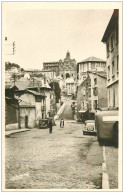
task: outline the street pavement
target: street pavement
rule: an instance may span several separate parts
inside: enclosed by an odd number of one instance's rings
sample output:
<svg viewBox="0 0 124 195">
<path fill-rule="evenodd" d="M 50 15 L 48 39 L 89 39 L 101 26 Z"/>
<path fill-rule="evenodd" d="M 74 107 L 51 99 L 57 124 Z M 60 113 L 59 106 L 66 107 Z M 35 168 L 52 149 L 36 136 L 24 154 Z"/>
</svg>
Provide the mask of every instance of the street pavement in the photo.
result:
<svg viewBox="0 0 124 195">
<path fill-rule="evenodd" d="M 66 105 L 60 117 L 61 118 L 69 120 L 73 120 L 74 118 L 74 117 L 71 106 L 72 102 L 71 100 L 69 100 L 65 101 L 65 103 Z"/>
<path fill-rule="evenodd" d="M 60 128 L 59 121 L 56 121 L 56 126 L 53 127 L 53 133 L 49 134 L 49 129 L 34 129 L 30 131 L 9 135 L 6 137 L 5 142 L 6 145 L 5 150 L 6 157 L 5 172 L 6 179 L 5 182 L 5 188 L 8 189 L 53 189 L 51 190 L 58 189 L 72 190 L 85 189 L 102 189 L 102 163 L 103 159 L 102 154 L 102 147 L 98 144 L 96 136 L 84 136 L 82 132 L 83 124 L 78 124 L 72 121 L 65 120 L 65 128 Z"/>
</svg>

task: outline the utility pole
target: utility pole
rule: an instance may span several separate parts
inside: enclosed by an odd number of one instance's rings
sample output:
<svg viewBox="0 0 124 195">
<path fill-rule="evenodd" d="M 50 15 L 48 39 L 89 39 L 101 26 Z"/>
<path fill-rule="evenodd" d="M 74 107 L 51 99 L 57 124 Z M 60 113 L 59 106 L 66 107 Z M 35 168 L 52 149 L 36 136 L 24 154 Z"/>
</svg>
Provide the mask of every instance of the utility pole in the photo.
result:
<svg viewBox="0 0 124 195">
<path fill-rule="evenodd" d="M 11 51 L 8 52 L 7 54 L 4 55 L 14 55 L 16 50 L 15 50 L 16 47 L 15 47 L 15 41 L 9 44 L 7 44 L 5 46 L 10 49 Z M 7 37 L 5 37 L 5 41 L 7 41 Z M 11 48 L 10 48 L 12 46 L 12 50 L 11 50 Z M 12 52 L 11 52 L 12 51 Z"/>
</svg>

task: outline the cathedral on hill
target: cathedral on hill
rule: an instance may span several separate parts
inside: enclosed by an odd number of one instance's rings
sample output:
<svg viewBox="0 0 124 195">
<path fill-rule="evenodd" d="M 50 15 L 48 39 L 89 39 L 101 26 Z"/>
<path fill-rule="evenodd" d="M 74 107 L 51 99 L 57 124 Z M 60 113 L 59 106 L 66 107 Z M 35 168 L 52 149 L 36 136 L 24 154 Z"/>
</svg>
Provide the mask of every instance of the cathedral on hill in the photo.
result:
<svg viewBox="0 0 124 195">
<path fill-rule="evenodd" d="M 44 62 L 43 65 L 43 71 L 51 71 L 51 75 L 53 71 L 54 73 L 55 71 L 55 77 L 52 79 L 57 79 L 60 85 L 61 90 L 65 92 L 65 94 L 70 95 L 74 94 L 76 90 L 77 71 L 76 61 L 75 59 L 71 59 L 70 53 L 71 52 L 67 51 L 66 56 L 63 60 L 60 59 L 59 61 L 49 62 Z"/>
<path fill-rule="evenodd" d="M 75 59 L 71 59 L 69 51 L 68 51 L 64 60 L 62 61 L 63 60 L 59 60 L 59 75 L 64 79 L 70 78 L 71 77 L 76 78 L 77 71 L 76 68 L 76 63 Z"/>
<path fill-rule="evenodd" d="M 57 74 L 55 75 L 60 77 L 61 76 L 64 80 L 68 78 L 73 77 L 75 80 L 76 78 L 77 71 L 76 66 L 76 61 L 75 59 L 71 59 L 70 53 L 69 50 L 66 54 L 66 58 L 65 56 L 64 60 L 59 59 L 61 60 L 57 61 L 51 62 L 44 62 L 43 65 L 43 70 L 52 71 L 53 71 Z"/>
</svg>

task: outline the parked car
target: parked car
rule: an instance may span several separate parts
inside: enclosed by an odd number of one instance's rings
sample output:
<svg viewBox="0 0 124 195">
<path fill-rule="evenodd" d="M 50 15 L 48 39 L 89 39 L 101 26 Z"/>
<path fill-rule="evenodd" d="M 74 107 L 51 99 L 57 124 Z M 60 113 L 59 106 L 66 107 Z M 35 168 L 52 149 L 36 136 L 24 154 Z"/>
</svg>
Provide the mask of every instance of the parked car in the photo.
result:
<svg viewBox="0 0 124 195">
<path fill-rule="evenodd" d="M 85 128 L 83 129 L 83 133 L 84 135 L 89 134 L 96 135 L 95 122 L 95 120 L 86 120 L 85 123 Z"/>
<path fill-rule="evenodd" d="M 39 129 L 49 128 L 48 127 L 48 120 L 46 119 L 41 119 L 43 120 L 39 120 Z"/>
<path fill-rule="evenodd" d="M 107 110 L 103 111 L 99 111 L 96 115 L 95 126 L 96 124 L 97 135 L 98 141 L 100 145 L 108 145 L 112 144 L 113 145 L 118 146 L 118 113 L 119 115 L 118 110 Z"/>
</svg>

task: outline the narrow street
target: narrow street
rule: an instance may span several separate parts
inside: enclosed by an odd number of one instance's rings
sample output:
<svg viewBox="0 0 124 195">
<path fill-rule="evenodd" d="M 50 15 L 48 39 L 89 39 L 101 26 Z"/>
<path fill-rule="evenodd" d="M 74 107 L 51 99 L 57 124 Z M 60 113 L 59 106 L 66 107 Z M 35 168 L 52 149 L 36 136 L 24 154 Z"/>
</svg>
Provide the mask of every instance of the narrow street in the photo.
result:
<svg viewBox="0 0 124 195">
<path fill-rule="evenodd" d="M 61 115 L 61 119 L 62 117 L 65 121 L 65 119 L 69 120 L 73 120 L 74 118 L 71 107 L 72 101 L 68 100 L 64 102 L 66 103 L 66 105 L 64 109 L 62 114 Z"/>
<path fill-rule="evenodd" d="M 30 131 L 19 133 L 14 134 L 7 136 L 5 141 L 6 145 L 6 189 L 102 189 L 102 167 L 101 169 L 103 159 L 102 158 L 102 147 L 99 146 L 95 136 L 84 136 L 82 133 L 83 124 L 78 124 L 74 121 L 65 120 L 65 128 L 60 128 L 59 121 L 56 121 L 56 126 L 53 127 L 53 133 L 49 134 L 49 129 L 34 129 Z"/>
</svg>

